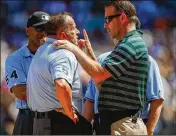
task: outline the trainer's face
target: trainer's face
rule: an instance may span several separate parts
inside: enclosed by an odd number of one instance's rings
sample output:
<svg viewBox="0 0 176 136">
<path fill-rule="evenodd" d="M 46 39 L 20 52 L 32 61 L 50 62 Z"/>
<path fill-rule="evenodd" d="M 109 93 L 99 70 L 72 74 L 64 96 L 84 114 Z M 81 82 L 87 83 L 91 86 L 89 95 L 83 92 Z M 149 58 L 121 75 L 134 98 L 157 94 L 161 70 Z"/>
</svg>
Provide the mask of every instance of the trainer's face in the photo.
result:
<svg viewBox="0 0 176 136">
<path fill-rule="evenodd" d="M 76 25 L 74 20 L 72 19 L 74 18 L 69 17 L 68 22 L 68 26 L 66 30 L 65 29 L 66 33 L 68 42 L 69 41 L 76 45 L 78 45 L 78 34 L 80 34 L 79 30 L 76 28 Z"/>
<path fill-rule="evenodd" d="M 47 34 L 46 33 L 44 30 L 44 26 L 40 25 L 42 26 L 32 27 L 26 28 L 26 33 L 28 36 L 29 42 L 34 45 L 39 47 L 41 45 L 45 43 L 46 41 Z"/>
<path fill-rule="evenodd" d="M 111 5 L 111 6 L 106 7 L 105 10 L 105 15 L 104 19 L 105 17 L 104 27 L 107 31 L 111 37 L 112 38 L 116 38 L 116 40 L 119 36 L 120 32 L 122 26 L 121 25 L 120 18 L 121 14 L 117 12 L 117 11 L 114 6 Z"/>
</svg>

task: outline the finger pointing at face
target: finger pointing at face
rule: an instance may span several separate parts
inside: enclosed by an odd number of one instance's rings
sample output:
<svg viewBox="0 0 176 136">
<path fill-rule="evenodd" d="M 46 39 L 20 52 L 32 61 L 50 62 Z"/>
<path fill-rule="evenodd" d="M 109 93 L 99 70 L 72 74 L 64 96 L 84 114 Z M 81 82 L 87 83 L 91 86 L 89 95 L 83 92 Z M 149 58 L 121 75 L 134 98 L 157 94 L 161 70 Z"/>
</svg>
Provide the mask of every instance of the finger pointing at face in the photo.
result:
<svg viewBox="0 0 176 136">
<path fill-rule="evenodd" d="M 89 40 L 87 33 L 85 29 L 83 29 L 84 38 L 86 41 L 90 41 Z"/>
</svg>

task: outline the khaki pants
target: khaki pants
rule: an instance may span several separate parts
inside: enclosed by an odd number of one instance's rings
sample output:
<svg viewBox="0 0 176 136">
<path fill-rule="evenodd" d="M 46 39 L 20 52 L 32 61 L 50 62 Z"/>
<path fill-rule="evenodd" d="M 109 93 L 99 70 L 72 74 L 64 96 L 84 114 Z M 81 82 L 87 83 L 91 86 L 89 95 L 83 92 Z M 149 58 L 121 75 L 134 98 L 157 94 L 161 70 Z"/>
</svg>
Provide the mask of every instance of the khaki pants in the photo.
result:
<svg viewBox="0 0 176 136">
<path fill-rule="evenodd" d="M 137 122 L 136 123 L 132 122 L 132 118 L 131 117 L 128 117 L 124 118 L 120 120 L 113 123 L 112 122 L 111 129 L 111 135 L 147 135 L 147 130 L 145 125 L 142 119 L 141 118 L 137 118 Z"/>
</svg>

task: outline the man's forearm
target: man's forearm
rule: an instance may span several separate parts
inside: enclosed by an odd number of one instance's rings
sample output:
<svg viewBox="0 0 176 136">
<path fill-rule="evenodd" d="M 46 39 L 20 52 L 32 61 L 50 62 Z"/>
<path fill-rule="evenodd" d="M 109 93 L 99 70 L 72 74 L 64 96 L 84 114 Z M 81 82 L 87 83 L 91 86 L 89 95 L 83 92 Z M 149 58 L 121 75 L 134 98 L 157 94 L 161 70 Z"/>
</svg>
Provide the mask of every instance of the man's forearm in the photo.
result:
<svg viewBox="0 0 176 136">
<path fill-rule="evenodd" d="M 86 49 L 87 49 L 88 54 L 90 58 L 96 61 L 97 61 L 96 57 L 92 48 L 89 44 Z"/>
<path fill-rule="evenodd" d="M 12 86 L 11 90 L 14 94 L 17 99 L 22 100 L 26 100 L 26 85 L 17 85 L 13 87 Z"/>
<path fill-rule="evenodd" d="M 103 81 L 104 80 L 108 77 L 110 76 L 110 73 L 107 77 L 107 75 L 105 75 L 106 71 L 97 61 L 93 60 L 86 55 L 82 50 L 77 47 L 73 50 L 73 52 L 77 58 L 78 61 L 86 72 L 97 82 Z"/>
<path fill-rule="evenodd" d="M 70 117 L 73 117 L 73 111 L 71 103 L 72 103 L 71 100 L 70 96 L 68 91 L 65 90 L 60 88 L 59 91 L 61 93 L 58 93 L 58 97 L 60 102 L 63 107 L 64 111 L 64 113 Z"/>
<path fill-rule="evenodd" d="M 64 79 L 60 79 L 63 81 L 56 81 L 56 94 L 60 102 L 64 109 L 64 113 L 70 118 L 73 119 L 73 115 L 72 102 L 72 95 L 70 86 L 63 82 L 67 82 L 62 80 Z"/>
<path fill-rule="evenodd" d="M 147 123 L 147 129 L 148 135 L 153 135 L 154 130 L 160 116 L 160 114 L 161 112 L 163 99 L 159 99 L 152 101 L 150 104 L 150 108 L 149 117 Z"/>
<path fill-rule="evenodd" d="M 94 112 L 94 102 L 89 100 L 86 100 L 84 106 L 83 115 L 90 123 L 92 121 Z"/>
</svg>

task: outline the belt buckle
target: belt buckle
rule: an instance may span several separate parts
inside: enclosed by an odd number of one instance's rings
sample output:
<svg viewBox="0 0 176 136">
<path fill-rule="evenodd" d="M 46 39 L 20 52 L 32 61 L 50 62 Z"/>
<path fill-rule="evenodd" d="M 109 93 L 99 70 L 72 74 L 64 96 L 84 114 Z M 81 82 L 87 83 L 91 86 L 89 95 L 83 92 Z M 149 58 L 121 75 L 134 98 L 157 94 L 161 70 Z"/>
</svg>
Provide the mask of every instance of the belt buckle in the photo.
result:
<svg viewBox="0 0 176 136">
<path fill-rule="evenodd" d="M 39 117 L 37 116 L 39 116 L 37 111 L 34 111 L 34 117 L 37 118 Z"/>
<path fill-rule="evenodd" d="M 132 122 L 135 123 L 137 122 L 138 117 L 140 117 L 140 115 L 138 111 L 137 113 L 134 113 L 136 114 L 131 117 L 132 118 Z"/>
<path fill-rule="evenodd" d="M 49 118 L 49 112 L 40 112 L 34 111 L 34 117 L 38 119 L 39 118 Z"/>
<path fill-rule="evenodd" d="M 132 122 L 135 123 L 137 122 L 137 118 L 133 116 L 132 117 Z"/>
<path fill-rule="evenodd" d="M 24 115 L 27 115 L 28 117 L 29 113 L 29 110 L 27 109 L 22 110 L 24 111 Z"/>
<path fill-rule="evenodd" d="M 44 115 L 45 118 L 49 118 L 49 112 L 45 112 Z"/>
</svg>

